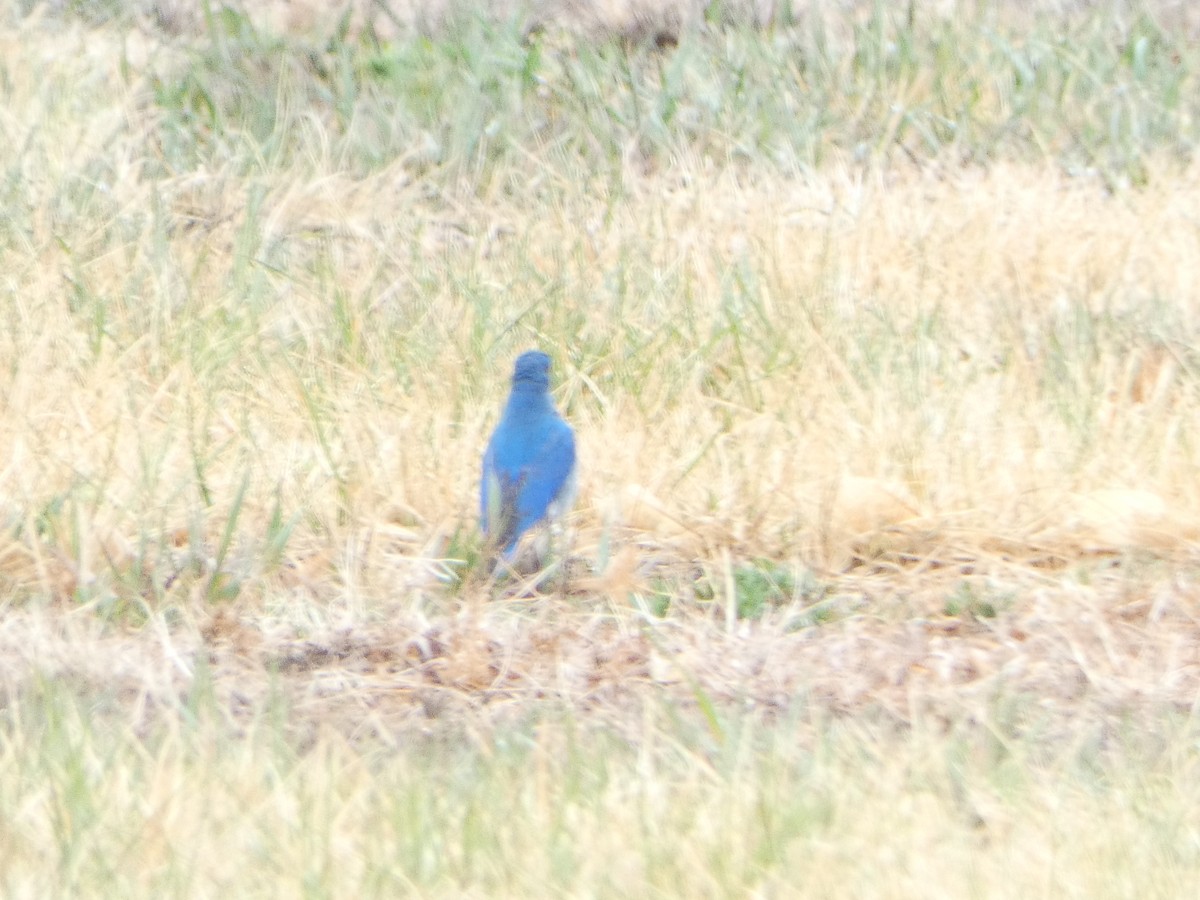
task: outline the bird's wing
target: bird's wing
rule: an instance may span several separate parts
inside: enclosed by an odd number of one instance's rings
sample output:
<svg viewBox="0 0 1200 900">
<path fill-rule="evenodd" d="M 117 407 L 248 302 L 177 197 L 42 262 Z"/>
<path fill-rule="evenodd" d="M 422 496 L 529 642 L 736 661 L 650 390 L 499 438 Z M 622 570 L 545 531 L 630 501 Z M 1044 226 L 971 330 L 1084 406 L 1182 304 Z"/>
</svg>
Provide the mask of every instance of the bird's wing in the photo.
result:
<svg viewBox="0 0 1200 900">
<path fill-rule="evenodd" d="M 519 533 L 530 527 L 544 517 L 550 504 L 558 497 L 568 483 L 574 471 L 576 459 L 574 434 L 569 426 L 560 420 L 558 425 L 534 456 L 522 473 L 519 496 L 517 502 L 518 518 L 517 529 Z"/>
<path fill-rule="evenodd" d="M 520 533 L 517 509 L 520 479 L 514 479 L 510 473 L 504 473 L 495 466 L 494 437 L 489 444 L 483 460 L 480 489 L 481 528 L 493 545 L 507 551 L 511 549 Z"/>
</svg>

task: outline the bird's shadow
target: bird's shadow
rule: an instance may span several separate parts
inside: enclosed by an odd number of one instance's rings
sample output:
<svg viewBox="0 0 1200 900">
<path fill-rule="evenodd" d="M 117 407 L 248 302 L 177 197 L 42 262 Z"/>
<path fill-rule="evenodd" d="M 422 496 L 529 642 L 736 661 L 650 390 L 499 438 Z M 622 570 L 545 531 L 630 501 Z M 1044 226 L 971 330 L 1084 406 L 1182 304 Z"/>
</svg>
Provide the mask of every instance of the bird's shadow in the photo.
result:
<svg viewBox="0 0 1200 900">
<path fill-rule="evenodd" d="M 570 559 L 561 555 L 549 556 L 539 553 L 537 547 L 527 547 L 509 560 L 498 554 L 492 555 L 485 565 L 488 593 L 495 599 L 528 599 L 553 593 L 566 594 L 569 586 Z"/>
<path fill-rule="evenodd" d="M 525 541 L 511 557 L 507 557 L 485 537 L 481 542 L 458 533 L 452 541 L 449 554 L 462 562 L 456 593 L 486 596 L 493 600 L 532 599 L 556 594 L 563 597 L 573 592 L 572 585 L 579 575 L 590 571 L 590 565 L 581 557 L 571 555 L 570 548 L 557 541 Z"/>
</svg>

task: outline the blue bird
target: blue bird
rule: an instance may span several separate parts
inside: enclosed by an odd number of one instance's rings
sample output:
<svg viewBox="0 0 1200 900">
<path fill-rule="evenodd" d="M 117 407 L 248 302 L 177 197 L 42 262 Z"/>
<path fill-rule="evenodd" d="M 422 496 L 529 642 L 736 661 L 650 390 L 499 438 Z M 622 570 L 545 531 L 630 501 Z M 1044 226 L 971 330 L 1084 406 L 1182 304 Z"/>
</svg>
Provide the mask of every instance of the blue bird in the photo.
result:
<svg viewBox="0 0 1200 900">
<path fill-rule="evenodd" d="M 559 416 L 548 393 L 550 357 L 537 349 L 520 354 L 515 363 L 511 390 L 500 421 L 490 438 L 483 460 L 480 494 L 481 524 L 491 546 L 500 549 L 506 558 L 511 558 L 522 535 L 545 518 L 555 519 L 564 514 L 573 500 L 576 477 L 575 439 L 571 427 Z"/>
</svg>

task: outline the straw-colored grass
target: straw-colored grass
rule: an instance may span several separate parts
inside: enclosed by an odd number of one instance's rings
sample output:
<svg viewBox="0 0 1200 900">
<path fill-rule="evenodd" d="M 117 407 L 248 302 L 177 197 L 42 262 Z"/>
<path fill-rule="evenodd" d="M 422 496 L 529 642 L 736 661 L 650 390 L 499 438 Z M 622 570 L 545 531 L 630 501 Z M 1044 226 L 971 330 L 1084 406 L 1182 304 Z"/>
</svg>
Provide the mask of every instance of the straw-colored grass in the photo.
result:
<svg viewBox="0 0 1200 900">
<path fill-rule="evenodd" d="M 0 13 L 0 887 L 4 896 L 679 896 L 1192 896 L 1200 871 L 1194 712 L 1200 692 L 1200 596 L 1197 592 L 1200 224 L 1200 56 L 1190 4 L 984 4 L 894 12 L 886 4 L 674 6 L 505 6 L 488 22 L 446 7 L 365 6 L 339 20 L 326 7 L 110 4 L 14 5 Z M 554 356 L 555 397 L 579 436 L 582 490 L 567 533 L 541 572 L 490 578 L 475 525 L 478 463 L 517 352 L 536 344 Z"/>
</svg>

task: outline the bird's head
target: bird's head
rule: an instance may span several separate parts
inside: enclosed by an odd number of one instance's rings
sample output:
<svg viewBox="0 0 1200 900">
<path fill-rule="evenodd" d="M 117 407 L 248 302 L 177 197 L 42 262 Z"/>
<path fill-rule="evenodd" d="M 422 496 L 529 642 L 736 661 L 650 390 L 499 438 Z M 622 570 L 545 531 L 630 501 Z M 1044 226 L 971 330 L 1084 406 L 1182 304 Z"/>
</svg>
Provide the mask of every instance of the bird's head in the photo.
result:
<svg viewBox="0 0 1200 900">
<path fill-rule="evenodd" d="M 512 379 L 514 388 L 525 386 L 530 388 L 546 390 L 549 386 L 549 377 L 550 357 L 545 353 L 539 350 L 531 350 L 523 353 L 516 360 Z"/>
</svg>

